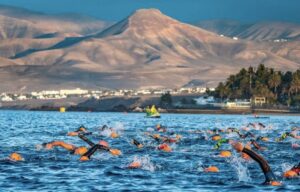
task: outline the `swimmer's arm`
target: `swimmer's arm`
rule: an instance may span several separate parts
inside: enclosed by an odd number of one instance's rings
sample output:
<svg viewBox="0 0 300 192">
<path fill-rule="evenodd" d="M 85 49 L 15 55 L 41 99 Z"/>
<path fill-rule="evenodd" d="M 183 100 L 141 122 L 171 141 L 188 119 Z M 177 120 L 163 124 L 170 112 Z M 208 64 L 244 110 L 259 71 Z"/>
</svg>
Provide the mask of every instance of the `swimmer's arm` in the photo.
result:
<svg viewBox="0 0 300 192">
<path fill-rule="evenodd" d="M 90 145 L 92 148 L 95 144 L 86 137 L 84 135 L 80 134 L 77 136 L 84 141 L 89 145 Z"/>
<path fill-rule="evenodd" d="M 75 146 L 71 144 L 66 143 L 62 141 L 53 141 L 53 142 L 46 144 L 51 146 L 54 147 L 58 146 L 70 151 L 72 151 L 76 149 L 76 146 Z"/>
<path fill-rule="evenodd" d="M 84 154 L 81 156 L 85 156 L 89 158 L 99 149 L 100 149 L 104 150 L 109 151 L 109 148 L 103 146 L 98 144 L 97 144 L 92 147 Z"/>
<path fill-rule="evenodd" d="M 244 147 L 242 151 L 243 152 L 250 156 L 250 157 L 258 163 L 259 163 L 260 166 L 263 171 L 264 174 L 266 179 L 266 182 L 274 181 L 275 179 L 275 177 L 267 161 L 261 156 L 255 152 L 250 149 L 249 149 L 245 147 Z"/>
<path fill-rule="evenodd" d="M 252 141 L 251 143 L 256 149 L 260 150 L 264 149 L 255 141 Z"/>
</svg>

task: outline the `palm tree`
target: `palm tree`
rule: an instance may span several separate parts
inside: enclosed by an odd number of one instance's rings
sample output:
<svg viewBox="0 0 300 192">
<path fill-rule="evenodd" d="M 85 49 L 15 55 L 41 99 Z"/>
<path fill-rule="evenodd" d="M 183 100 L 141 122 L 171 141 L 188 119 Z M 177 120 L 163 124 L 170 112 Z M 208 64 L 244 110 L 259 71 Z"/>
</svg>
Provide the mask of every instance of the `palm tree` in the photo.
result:
<svg viewBox="0 0 300 192">
<path fill-rule="evenodd" d="M 278 73 L 274 73 L 269 77 L 268 84 L 271 89 L 274 89 L 274 92 L 277 96 L 277 88 L 281 83 L 281 77 Z"/>
<path fill-rule="evenodd" d="M 300 75 L 298 73 L 294 73 L 292 77 L 292 80 L 290 84 L 290 93 L 298 94 L 298 92 L 300 89 Z"/>
</svg>

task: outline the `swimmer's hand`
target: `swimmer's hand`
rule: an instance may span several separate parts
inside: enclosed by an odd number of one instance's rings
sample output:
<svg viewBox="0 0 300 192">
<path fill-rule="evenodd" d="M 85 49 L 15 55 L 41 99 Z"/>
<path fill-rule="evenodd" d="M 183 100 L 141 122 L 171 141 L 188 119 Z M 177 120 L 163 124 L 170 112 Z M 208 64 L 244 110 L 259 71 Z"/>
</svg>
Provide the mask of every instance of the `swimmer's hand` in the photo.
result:
<svg viewBox="0 0 300 192">
<path fill-rule="evenodd" d="M 232 144 L 232 147 L 238 152 L 242 152 L 244 148 L 243 144 L 239 142 L 236 142 Z"/>
<path fill-rule="evenodd" d="M 90 159 L 86 156 L 81 156 L 79 160 L 82 161 L 88 161 Z"/>
</svg>

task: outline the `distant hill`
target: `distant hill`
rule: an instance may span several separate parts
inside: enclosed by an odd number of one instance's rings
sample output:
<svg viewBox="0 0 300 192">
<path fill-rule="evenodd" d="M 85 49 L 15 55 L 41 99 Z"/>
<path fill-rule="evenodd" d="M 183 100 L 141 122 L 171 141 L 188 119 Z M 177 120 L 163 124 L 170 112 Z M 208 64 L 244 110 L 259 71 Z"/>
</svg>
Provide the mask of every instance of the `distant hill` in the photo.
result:
<svg viewBox="0 0 300 192">
<path fill-rule="evenodd" d="M 285 39 L 288 40 L 300 40 L 300 26 L 299 24 L 280 22 L 260 22 L 252 24 L 243 24 L 239 22 L 235 21 L 221 20 L 211 20 L 209 21 L 203 21 L 196 24 L 198 26 L 210 31 L 212 31 L 218 34 L 222 34 L 229 37 L 237 37 L 243 39 L 260 41 L 275 40 Z"/>
<path fill-rule="evenodd" d="M 95 33 L 101 31 L 110 25 L 110 23 L 101 21 L 95 19 L 80 15 L 76 14 L 58 15 L 48 15 L 19 8 L 15 7 L 6 6 L 0 5 L 0 39 L 19 38 L 47 38 L 57 36 L 71 36 L 86 35 L 91 33 Z"/>
<path fill-rule="evenodd" d="M 0 57 L 3 62 L 0 66 L 0 81 L 5 82 L 0 85 L 0 90 L 16 90 L 21 89 L 25 90 L 46 89 L 69 88 L 79 87 L 86 88 L 130 88 L 161 87 L 178 87 L 195 84 L 195 81 L 207 86 L 213 86 L 241 68 L 256 65 L 263 63 L 268 66 L 283 70 L 294 70 L 299 68 L 299 44 L 296 40 L 278 43 L 271 41 L 234 40 L 228 37 L 223 37 L 216 33 L 198 27 L 183 23 L 167 16 L 155 9 L 142 9 L 136 11 L 126 18 L 103 30 L 103 22 L 99 22 L 99 31 L 95 30 L 91 33 L 84 32 L 81 24 L 72 21 L 74 16 L 69 15 L 67 19 L 57 22 L 71 22 L 70 27 L 66 27 L 55 33 L 60 35 L 50 35 L 47 26 L 52 24 L 58 16 L 41 15 L 36 13 L 30 14 L 26 11 L 17 10 L 16 20 L 18 15 L 31 15 L 30 18 L 34 20 L 37 14 L 39 15 L 37 22 L 41 21 L 41 25 L 33 25 L 42 31 L 28 30 L 22 35 L 11 35 L 0 41 Z M 241 30 L 249 27 L 232 27 Z M 99 21 L 91 21 L 91 30 L 93 25 Z M 7 17 L 14 15 L 12 10 Z M 16 28 L 15 33 L 20 30 Z M 88 21 L 83 23 L 88 25 Z M 233 23 L 231 27 L 237 25 Z"/>
</svg>

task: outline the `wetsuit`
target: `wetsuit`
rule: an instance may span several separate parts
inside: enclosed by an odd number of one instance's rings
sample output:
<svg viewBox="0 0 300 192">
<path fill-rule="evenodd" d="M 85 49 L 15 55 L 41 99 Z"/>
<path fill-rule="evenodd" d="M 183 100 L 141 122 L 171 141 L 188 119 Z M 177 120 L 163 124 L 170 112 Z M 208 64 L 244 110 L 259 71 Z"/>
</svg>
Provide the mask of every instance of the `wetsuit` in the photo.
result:
<svg viewBox="0 0 300 192">
<path fill-rule="evenodd" d="M 137 147 L 141 145 L 141 143 L 134 139 L 133 140 L 133 144 L 137 146 Z"/>
<path fill-rule="evenodd" d="M 264 158 L 255 152 L 248 148 L 244 147 L 242 151 L 248 155 L 259 164 L 264 174 L 266 179 L 264 183 L 265 184 L 267 184 L 271 182 L 272 181 L 276 181 L 276 178 L 267 162 Z"/>
<path fill-rule="evenodd" d="M 102 150 L 109 151 L 109 148 L 99 144 L 97 144 L 92 147 L 84 154 L 81 156 L 85 156 L 89 158 L 98 150 Z"/>
<path fill-rule="evenodd" d="M 238 132 L 237 133 L 239 134 L 240 138 L 243 138 L 244 139 L 250 136 L 251 137 L 255 137 L 255 135 L 250 132 L 247 132 L 247 133 L 243 135 Z"/>
<path fill-rule="evenodd" d="M 281 137 L 277 138 L 276 141 L 279 142 L 284 140 L 289 136 L 293 138 L 296 137 L 294 135 L 288 132 L 286 132 L 282 134 Z"/>
<path fill-rule="evenodd" d="M 89 145 L 90 145 L 92 148 L 95 144 L 82 134 L 79 134 L 78 137 L 80 138 L 84 141 Z"/>
<path fill-rule="evenodd" d="M 214 149 L 219 149 L 223 143 L 228 143 L 229 141 L 229 139 L 220 139 L 214 147 Z"/>
</svg>

